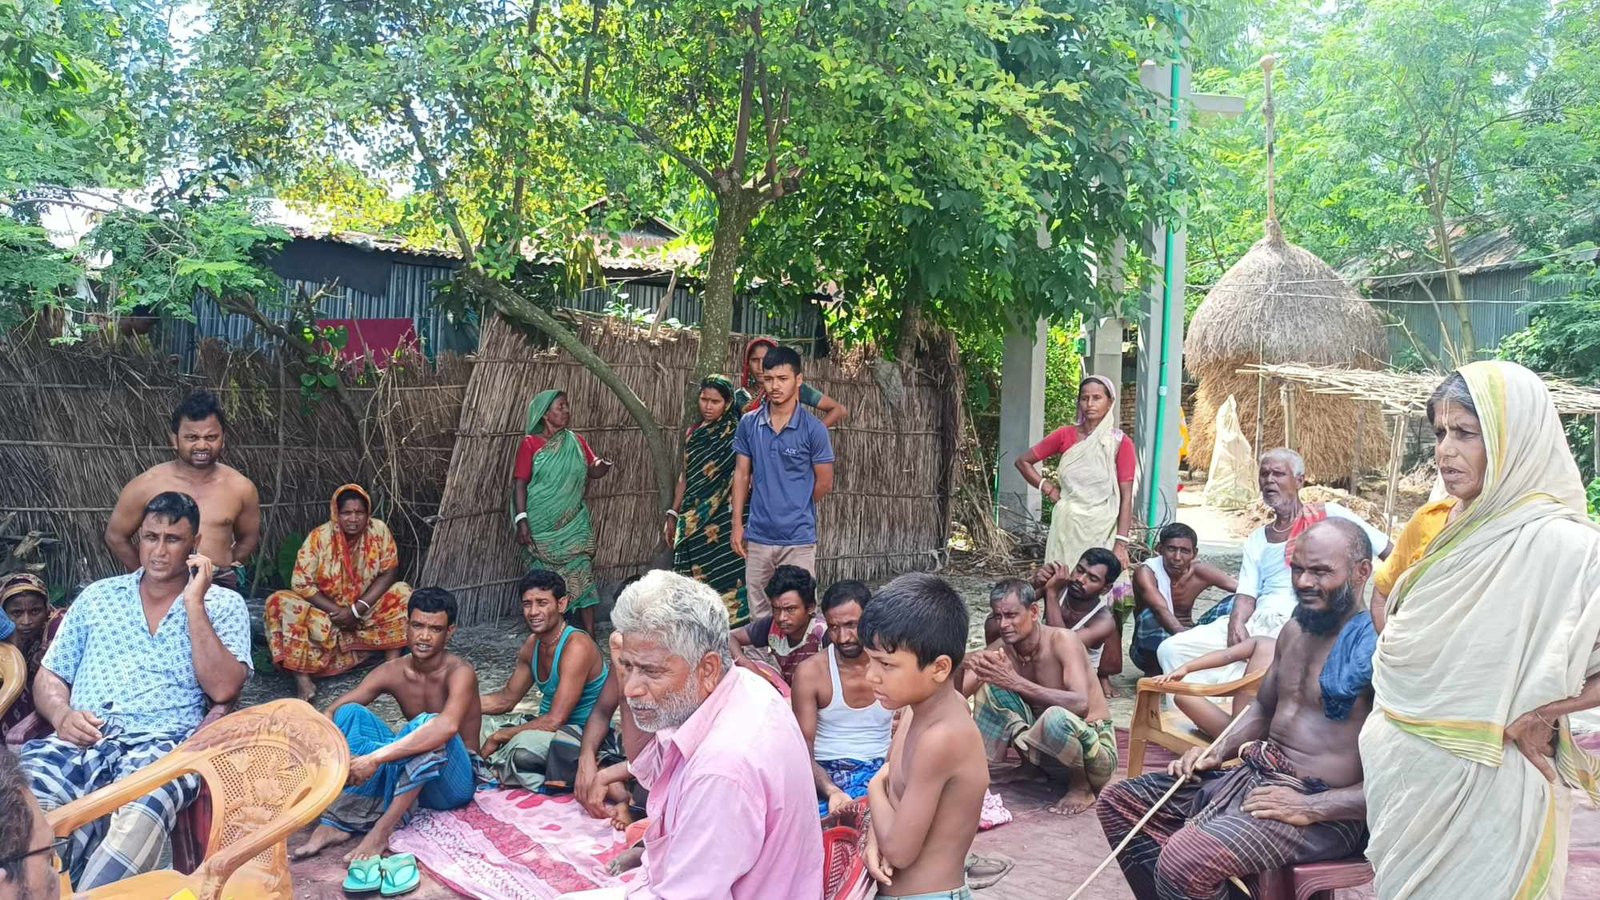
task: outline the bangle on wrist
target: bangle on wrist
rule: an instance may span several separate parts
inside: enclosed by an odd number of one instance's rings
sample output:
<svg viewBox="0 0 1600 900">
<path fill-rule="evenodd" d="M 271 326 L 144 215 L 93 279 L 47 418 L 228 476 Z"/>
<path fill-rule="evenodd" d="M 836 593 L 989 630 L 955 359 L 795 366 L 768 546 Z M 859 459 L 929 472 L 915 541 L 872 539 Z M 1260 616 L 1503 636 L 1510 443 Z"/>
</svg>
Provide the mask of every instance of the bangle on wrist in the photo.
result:
<svg viewBox="0 0 1600 900">
<path fill-rule="evenodd" d="M 513 526 L 527 519 L 527 512 L 519 512 L 513 517 Z"/>
<path fill-rule="evenodd" d="M 667 516 L 673 519 L 677 519 L 681 516 L 678 511 L 674 509 L 670 509 L 666 510 L 666 516 Z"/>
<path fill-rule="evenodd" d="M 1114 537 L 1114 542 L 1131 543 L 1131 539 L 1129 536 L 1122 534 L 1116 534 Z"/>
</svg>

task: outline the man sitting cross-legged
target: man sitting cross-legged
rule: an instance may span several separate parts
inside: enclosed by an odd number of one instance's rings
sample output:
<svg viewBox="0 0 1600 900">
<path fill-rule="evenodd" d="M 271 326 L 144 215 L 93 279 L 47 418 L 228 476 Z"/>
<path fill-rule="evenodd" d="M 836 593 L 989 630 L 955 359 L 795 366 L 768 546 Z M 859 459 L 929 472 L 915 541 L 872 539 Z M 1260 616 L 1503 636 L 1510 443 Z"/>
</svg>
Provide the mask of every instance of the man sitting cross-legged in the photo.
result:
<svg viewBox="0 0 1600 900">
<path fill-rule="evenodd" d="M 606 683 L 610 668 L 590 635 L 565 623 L 564 617 L 569 600 L 564 579 L 550 570 L 532 569 L 518 583 L 523 615 L 533 634 L 524 642 L 508 682 L 500 691 L 482 696 L 482 754 L 502 786 L 520 786 L 534 791 L 547 786 L 570 791 L 583 730 Z M 535 683 L 541 691 L 537 716 L 511 713 Z"/>
<path fill-rule="evenodd" d="M 95 581 L 79 595 L 43 659 L 34 683 L 36 709 L 54 728 L 55 736 L 24 744 L 20 764 L 41 806 L 48 812 L 107 786 L 166 755 L 196 730 L 210 705 L 234 702 L 251 672 L 249 612 L 236 592 L 212 585 L 213 561 L 195 553 L 200 533 L 200 509 L 189 495 L 166 491 L 149 499 L 135 533 L 140 568 L 133 573 Z M 179 812 L 199 794 L 199 778 L 192 775 L 180 778 L 75 833 L 64 859 L 78 891 L 99 887 L 156 868 Z"/>
<path fill-rule="evenodd" d="M 892 736 L 893 713 L 883 707 L 866 678 L 868 661 L 858 635 L 858 625 L 871 597 L 868 587 L 860 581 L 849 580 L 833 584 L 824 595 L 822 606 L 829 644 L 826 650 L 798 666 L 791 700 L 798 722 L 812 752 L 812 769 L 820 797 L 819 812 L 826 815 L 865 795 L 871 779 L 883 765 Z"/>
<path fill-rule="evenodd" d="M 760 617 L 731 632 L 730 639 L 735 663 L 759 662 L 776 668 L 785 682 L 792 685 L 798 665 L 819 653 L 826 640 L 826 626 L 816 618 L 815 578 L 808 571 L 797 566 L 783 565 L 776 568 L 766 588 L 772 614 Z"/>
<path fill-rule="evenodd" d="M 408 602 L 407 639 L 409 654 L 377 666 L 358 686 L 333 702 L 327 713 L 349 742 L 351 757 L 347 788 L 324 814 L 318 828 L 293 856 L 306 858 L 364 831 L 367 835 L 345 858 L 352 861 L 382 856 L 394 831 L 406 821 L 414 806 L 448 811 L 468 804 L 475 790 L 474 758 L 478 749 L 480 713 L 477 676 L 470 664 L 446 650 L 458 615 L 455 597 L 442 587 L 414 590 Z M 408 721 L 397 735 L 365 705 L 385 694 L 392 696 Z"/>
<path fill-rule="evenodd" d="M 1083 644 L 1072 631 L 1042 623 L 1031 584 L 1015 579 L 1000 582 L 991 590 L 990 603 L 1001 632 L 999 640 L 965 660 L 961 686 L 963 694 L 976 694 L 975 718 L 991 761 L 1000 761 L 1013 746 L 1023 759 L 1020 769 L 1000 781 L 1043 776 L 1065 783 L 1067 792 L 1049 811 L 1072 816 L 1094 806 L 1097 791 L 1106 784 L 1117 768 L 1117 749 L 1108 705 Z"/>
<path fill-rule="evenodd" d="M 1238 580 L 1210 564 L 1197 561 L 1198 535 L 1189 525 L 1178 522 L 1163 527 L 1159 534 L 1156 554 L 1134 568 L 1131 581 L 1137 609 L 1131 655 L 1133 663 L 1149 676 L 1162 673 L 1156 651 L 1164 639 L 1194 627 L 1192 612 L 1195 601 L 1208 588 L 1217 588 L 1230 595 L 1238 590 Z M 1231 596 L 1207 613 L 1201 624 L 1227 614 L 1231 609 Z"/>
<path fill-rule="evenodd" d="M 1298 604 L 1277 638 L 1276 657 L 1255 701 L 1208 757 L 1198 747 L 1170 766 L 1169 773 L 1147 775 L 1107 788 L 1099 805 L 1099 819 L 1108 840 L 1115 847 L 1177 779 L 1199 778 L 1181 787 L 1118 857 L 1129 884 L 1137 898 L 1223 898 L 1231 878 L 1300 863 L 1343 858 L 1362 852 L 1367 836 L 1358 736 L 1372 705 L 1371 675 L 1376 633 L 1360 598 L 1372 571 L 1372 541 L 1358 524 L 1330 518 L 1300 534 L 1291 560 L 1292 580 Z M 1223 774 L 1215 770 L 1235 756 L 1244 764 Z"/>
</svg>

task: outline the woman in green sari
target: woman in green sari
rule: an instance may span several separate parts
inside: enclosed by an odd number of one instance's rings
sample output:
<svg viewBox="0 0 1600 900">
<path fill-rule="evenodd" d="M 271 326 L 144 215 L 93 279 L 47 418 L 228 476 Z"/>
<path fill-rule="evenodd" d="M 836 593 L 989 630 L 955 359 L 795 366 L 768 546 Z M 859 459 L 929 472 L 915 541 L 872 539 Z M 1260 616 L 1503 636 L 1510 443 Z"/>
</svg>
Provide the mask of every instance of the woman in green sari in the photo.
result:
<svg viewBox="0 0 1600 900">
<path fill-rule="evenodd" d="M 668 512 L 664 531 L 668 545 L 674 547 L 674 570 L 717 589 L 727 607 L 731 625 L 742 626 L 749 619 L 744 584 L 745 560 L 734 552 L 730 542 L 731 524 L 731 491 L 734 466 L 733 442 L 745 398 L 743 391 L 736 393 L 729 379 L 714 375 L 701 382 L 699 408 L 702 419 L 686 433 L 684 470 L 679 479 L 673 509 Z"/>
<path fill-rule="evenodd" d="M 582 437 L 569 430 L 571 411 L 564 391 L 548 390 L 537 394 L 529 405 L 526 430 L 516 458 L 512 507 L 516 511 L 513 521 L 518 543 L 525 548 L 529 568 L 545 568 L 562 576 L 568 586 L 570 609 L 577 612 L 587 633 L 594 634 L 594 617 L 598 599 L 591 566 L 595 545 L 590 513 L 583 499 L 587 481 L 604 476 L 612 467 L 611 461 L 598 457 Z"/>
</svg>

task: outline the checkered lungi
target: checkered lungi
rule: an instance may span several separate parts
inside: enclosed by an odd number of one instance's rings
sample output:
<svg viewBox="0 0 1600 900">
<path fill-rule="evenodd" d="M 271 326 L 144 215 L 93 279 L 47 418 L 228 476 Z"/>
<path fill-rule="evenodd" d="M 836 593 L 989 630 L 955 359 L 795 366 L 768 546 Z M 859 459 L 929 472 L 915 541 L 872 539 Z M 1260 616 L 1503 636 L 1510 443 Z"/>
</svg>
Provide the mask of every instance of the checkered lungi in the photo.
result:
<svg viewBox="0 0 1600 900">
<path fill-rule="evenodd" d="M 1037 716 L 1019 694 L 985 684 L 977 691 L 974 717 L 990 760 L 1001 761 L 1009 748 L 1015 747 L 1024 759 L 1051 775 L 1069 777 L 1082 773 L 1092 790 L 1098 792 L 1116 773 L 1118 758 L 1114 727 L 1110 721 L 1088 723 L 1074 713 L 1059 707 L 1050 707 Z"/>
</svg>

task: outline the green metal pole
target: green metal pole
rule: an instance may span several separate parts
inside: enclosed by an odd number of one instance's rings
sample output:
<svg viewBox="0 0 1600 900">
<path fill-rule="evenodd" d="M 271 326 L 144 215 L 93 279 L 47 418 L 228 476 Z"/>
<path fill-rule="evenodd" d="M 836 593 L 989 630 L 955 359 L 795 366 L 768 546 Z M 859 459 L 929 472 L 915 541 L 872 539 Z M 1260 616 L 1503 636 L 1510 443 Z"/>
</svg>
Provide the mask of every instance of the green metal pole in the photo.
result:
<svg viewBox="0 0 1600 900">
<path fill-rule="evenodd" d="M 1158 388 L 1156 401 L 1155 430 L 1151 459 L 1150 488 L 1147 498 L 1146 525 L 1154 532 L 1160 503 L 1161 475 L 1166 423 L 1166 412 L 1170 367 L 1170 336 L 1172 328 L 1172 303 L 1174 291 L 1173 265 L 1176 237 L 1173 227 L 1169 222 L 1165 229 L 1160 339 L 1159 344 Z M 1181 69 L 1182 61 L 1181 49 L 1172 60 L 1169 88 L 1169 129 L 1175 136 L 1179 130 L 1181 119 Z M 1183 15 L 1180 9 L 1177 13 L 1177 22 L 1181 29 Z M 1175 182 L 1175 174 L 1169 177 L 1169 183 Z"/>
</svg>

